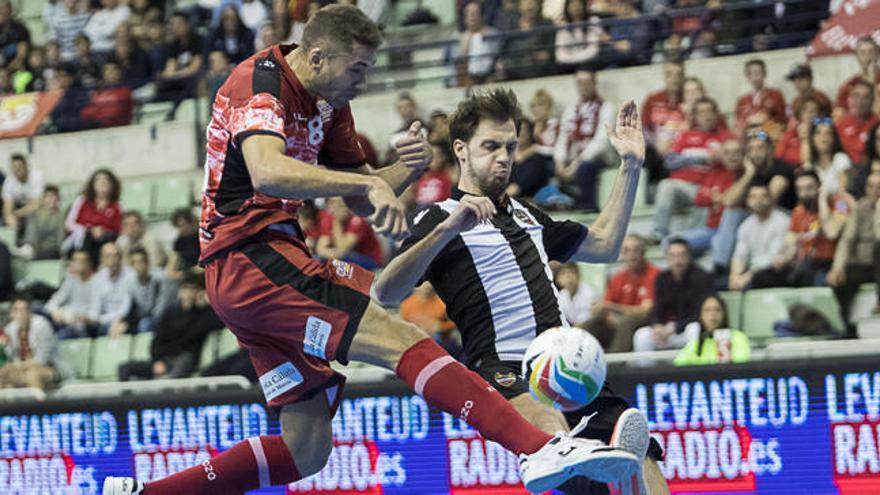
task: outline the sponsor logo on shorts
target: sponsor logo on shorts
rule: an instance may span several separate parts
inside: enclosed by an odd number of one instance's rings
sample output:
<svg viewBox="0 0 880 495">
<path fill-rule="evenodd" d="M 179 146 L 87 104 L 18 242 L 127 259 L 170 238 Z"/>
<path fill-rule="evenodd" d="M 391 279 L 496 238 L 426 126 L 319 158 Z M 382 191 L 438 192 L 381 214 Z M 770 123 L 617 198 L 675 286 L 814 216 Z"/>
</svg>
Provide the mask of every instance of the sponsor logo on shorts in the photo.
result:
<svg viewBox="0 0 880 495">
<path fill-rule="evenodd" d="M 333 259 L 331 262 L 335 268 L 337 276 L 341 278 L 351 278 L 353 274 L 353 268 L 351 264 L 347 262 Z"/>
<path fill-rule="evenodd" d="M 517 377 L 514 372 L 501 373 L 503 372 L 494 372 L 494 379 L 499 385 L 503 387 L 508 388 L 515 384 Z"/>
<path fill-rule="evenodd" d="M 283 363 L 259 377 L 260 385 L 268 402 L 299 385 L 303 382 L 303 378 L 300 372 L 290 361 Z"/>
<path fill-rule="evenodd" d="M 307 319 L 304 343 L 304 352 L 309 355 L 317 357 L 326 360 L 326 348 L 332 329 L 332 324 L 314 316 L 311 316 Z"/>
</svg>

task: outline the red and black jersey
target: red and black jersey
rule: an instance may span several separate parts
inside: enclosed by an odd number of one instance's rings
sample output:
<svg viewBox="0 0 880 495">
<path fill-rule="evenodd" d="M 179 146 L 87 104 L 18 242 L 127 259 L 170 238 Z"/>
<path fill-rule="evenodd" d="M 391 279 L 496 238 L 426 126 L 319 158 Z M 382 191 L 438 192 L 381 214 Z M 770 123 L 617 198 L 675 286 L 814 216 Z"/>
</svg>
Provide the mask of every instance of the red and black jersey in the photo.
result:
<svg viewBox="0 0 880 495">
<path fill-rule="evenodd" d="M 200 228 L 201 257 L 202 261 L 275 223 L 297 220 L 296 212 L 303 201 L 292 198 L 283 199 L 255 192 L 240 146 L 246 137 L 257 134 L 276 135 L 286 141 L 286 155 L 305 162 L 340 169 L 358 168 L 365 163 L 365 155 L 359 144 L 350 107 L 334 109 L 329 103 L 311 94 L 305 89 L 284 58 L 296 45 L 275 45 L 253 55 L 238 65 L 217 93 L 212 110 L 212 118 L 207 130 L 206 160 Z"/>
</svg>

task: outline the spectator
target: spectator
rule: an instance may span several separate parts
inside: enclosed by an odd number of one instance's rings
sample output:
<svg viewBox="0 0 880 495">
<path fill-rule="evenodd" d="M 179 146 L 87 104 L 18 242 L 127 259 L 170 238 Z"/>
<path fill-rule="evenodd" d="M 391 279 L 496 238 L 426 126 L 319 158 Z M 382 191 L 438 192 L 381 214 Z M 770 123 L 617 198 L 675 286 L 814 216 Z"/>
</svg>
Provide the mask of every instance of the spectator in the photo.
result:
<svg viewBox="0 0 880 495">
<path fill-rule="evenodd" d="M 576 263 L 570 262 L 560 266 L 555 274 L 555 284 L 559 290 L 559 305 L 563 315 L 568 323 L 584 329 L 591 316 L 591 309 L 596 299 L 596 294 L 590 286 L 581 280 L 579 267 Z M 602 347 L 609 348 L 610 342 L 608 343 Z"/>
<path fill-rule="evenodd" d="M 735 110 L 736 128 L 740 133 L 744 133 L 748 128 L 761 127 L 772 134 L 774 129 L 778 129 L 780 134 L 786 123 L 786 107 L 784 98 L 781 92 L 773 88 L 765 87 L 766 69 L 765 63 L 759 59 L 752 59 L 745 63 L 745 74 L 752 89 L 751 93 L 744 95 L 738 99 Z"/>
<path fill-rule="evenodd" d="M 212 105 L 219 89 L 226 80 L 232 70 L 229 60 L 224 52 L 215 50 L 209 53 L 208 58 L 208 70 L 205 75 L 204 82 L 203 93 L 208 96 L 208 100 Z M 212 111 L 211 105 L 209 105 L 208 112 Z"/>
<path fill-rule="evenodd" d="M 818 103 L 818 113 L 824 116 L 829 116 L 831 111 L 831 102 L 827 95 L 813 86 L 813 77 L 811 67 L 805 63 L 794 64 L 786 76 L 786 79 L 794 84 L 796 91 L 796 95 L 791 102 L 790 110 L 789 114 L 795 116 L 799 113 L 800 107 L 806 98 Z"/>
<path fill-rule="evenodd" d="M 98 335 L 108 335 L 112 337 L 118 337 L 128 332 L 130 327 L 129 320 L 133 307 L 130 289 L 135 276 L 131 268 L 123 264 L 120 250 L 114 243 L 108 242 L 101 247 L 101 268 L 95 275 L 92 284 L 93 294 L 88 318 L 97 326 Z"/>
<path fill-rule="evenodd" d="M 823 113 L 820 101 L 808 95 L 801 99 L 796 109 L 793 120 L 777 144 L 774 155 L 776 159 L 785 163 L 793 169 L 799 169 L 803 163 L 802 154 L 805 158 L 809 150 L 803 147 L 809 147 L 809 138 L 813 123 L 818 118 L 825 118 L 829 116 L 828 112 Z"/>
<path fill-rule="evenodd" d="M 413 289 L 413 293 L 400 303 L 400 315 L 403 320 L 413 323 L 429 335 L 454 358 L 463 362 L 464 358 L 460 335 L 456 329 L 455 323 L 448 318 L 445 305 L 436 293 L 432 285 L 428 281 Z"/>
<path fill-rule="evenodd" d="M 178 12 L 169 17 L 168 25 L 172 40 L 164 45 L 167 56 L 164 67 L 157 82 L 157 99 L 181 101 L 185 98 L 192 95 L 196 85 L 198 75 L 202 70 L 204 65 L 202 49 L 203 45 L 200 37 L 194 32 L 187 16 Z"/>
<path fill-rule="evenodd" d="M 60 338 L 84 337 L 93 333 L 89 319 L 89 312 L 91 308 L 93 292 L 92 277 L 92 262 L 89 253 L 83 250 L 75 250 L 70 255 L 68 267 L 60 288 L 49 299 L 44 308 L 51 317 Z"/>
<path fill-rule="evenodd" d="M 56 40 L 48 40 L 44 46 L 47 69 L 56 70 L 61 66 L 62 62 L 60 56 L 60 43 Z"/>
<path fill-rule="evenodd" d="M 431 143 L 433 157 L 428 169 L 418 180 L 415 187 L 416 201 L 417 205 L 421 207 L 444 201 L 450 197 L 453 181 L 449 171 L 455 167 L 451 151 L 451 146 L 447 143 Z"/>
<path fill-rule="evenodd" d="M 149 55 L 141 48 L 126 25 L 122 25 L 117 31 L 116 40 L 112 54 L 108 60 L 118 64 L 122 72 L 122 82 L 131 88 L 137 88 L 152 80 L 153 71 Z"/>
<path fill-rule="evenodd" d="M 147 31 L 150 24 L 159 21 L 160 23 L 164 16 L 162 9 L 159 5 L 154 5 L 153 0 L 129 0 L 130 13 L 126 23 L 130 27 L 131 33 L 136 43 L 142 43 L 147 41 L 148 34 Z M 157 2 L 161 5 L 165 2 Z"/>
<path fill-rule="evenodd" d="M 63 93 L 60 100 L 53 109 L 50 115 L 51 125 L 48 130 L 55 132 L 71 132 L 86 129 L 90 126 L 81 117 L 81 111 L 88 104 L 90 97 L 88 90 L 83 87 L 77 76 L 77 69 L 74 63 L 65 63 L 56 71 L 55 78 L 47 81 L 47 89 L 52 90 L 59 90 Z"/>
<path fill-rule="evenodd" d="M 4 223 L 16 233 L 16 244 L 20 245 L 23 240 L 28 216 L 34 212 L 40 207 L 41 199 L 45 185 L 43 174 L 38 170 L 31 170 L 24 155 L 16 153 L 11 156 L 11 172 L 3 182 L 1 195 L 3 202 L 3 209 Z"/>
<path fill-rule="evenodd" d="M 145 250 L 151 262 L 153 267 L 162 267 L 166 266 L 167 260 L 167 255 L 163 246 L 151 233 L 147 231 L 142 214 L 136 210 L 128 210 L 122 216 L 122 225 L 119 237 L 115 241 L 122 254 L 125 263 L 131 263 L 129 257 L 132 251 L 139 248 Z"/>
<path fill-rule="evenodd" d="M 84 87 L 91 89 L 98 85 L 101 77 L 101 69 L 92 53 L 90 39 L 83 33 L 79 33 L 75 39 L 75 57 L 73 64 L 76 70 L 77 77 Z"/>
<path fill-rule="evenodd" d="M 176 303 L 164 310 L 155 325 L 154 335 L 150 348 L 151 360 L 147 362 L 130 362 L 120 366 L 119 379 L 126 382 L 133 377 L 150 379 L 167 378 L 179 378 L 189 376 L 196 370 L 201 349 L 208 334 L 224 326 L 206 301 L 203 277 L 189 271 L 184 278 L 178 291 Z"/>
<path fill-rule="evenodd" d="M 48 19 L 48 29 L 51 39 L 57 40 L 60 50 L 60 60 L 65 61 L 72 61 L 76 58 L 75 40 L 78 35 L 83 32 L 90 19 L 91 14 L 88 8 L 88 3 L 81 0 L 60 0 Z"/>
<path fill-rule="evenodd" d="M 665 89 L 653 93 L 648 96 L 643 104 L 641 116 L 647 143 L 645 166 L 648 172 L 650 183 L 657 183 L 664 175 L 662 157 L 668 153 L 675 137 L 687 127 L 687 113 L 683 106 L 683 88 L 685 81 L 685 68 L 682 62 L 667 62 L 663 68 Z"/>
<path fill-rule="evenodd" d="M 803 164 L 803 170 L 813 170 L 819 177 L 822 191 L 832 195 L 846 190 L 848 179 L 848 174 L 852 166 L 850 159 L 844 151 L 832 120 L 829 118 L 815 119 L 810 131 L 809 146 L 804 149 L 809 151 Z"/>
<path fill-rule="evenodd" d="M 715 168 L 699 185 L 692 205 L 706 210 L 706 218 L 705 225 L 691 228 L 673 235 L 686 241 L 693 257 L 699 257 L 709 250 L 717 232 L 726 203 L 730 202 L 734 193 L 729 193 L 731 187 L 742 173 L 743 169 L 743 153 L 742 146 L 738 139 L 729 139 L 722 144 L 721 155 L 722 167 Z"/>
<path fill-rule="evenodd" d="M 130 15 L 131 11 L 127 3 L 119 0 L 100 0 L 101 8 L 94 12 L 84 29 L 84 33 L 92 43 L 92 51 L 97 54 L 102 55 L 107 55 L 112 51 L 114 43 L 114 37 L 118 27 L 124 23 Z"/>
<path fill-rule="evenodd" d="M 564 15 L 565 26 L 560 26 L 555 35 L 555 57 L 558 64 L 569 69 L 574 68 L 595 60 L 600 56 L 601 43 L 609 38 L 603 29 L 600 20 L 597 16 L 588 17 L 586 2 L 582 0 L 565 0 Z"/>
<path fill-rule="evenodd" d="M 835 124 L 843 148 L 849 156 L 852 162 L 858 164 L 863 163 L 865 144 L 867 140 L 868 132 L 875 124 L 880 123 L 880 118 L 872 111 L 875 95 L 874 86 L 864 81 L 860 80 L 852 83 L 849 90 L 847 113 L 836 120 Z"/>
<path fill-rule="evenodd" d="M 60 381 L 68 376 L 65 365 L 57 359 L 57 341 L 49 321 L 42 316 L 32 313 L 30 297 L 22 295 L 15 295 L 10 308 L 10 321 L 0 335 L 0 341 L 3 345 L 7 359 L 6 363 L 0 370 L 0 387 L 7 388 L 29 387 L 45 390 L 55 387 Z"/>
<path fill-rule="evenodd" d="M 560 132 L 555 147 L 554 156 L 556 177 L 562 184 L 576 181 L 580 188 L 580 196 L 581 206 L 589 210 L 597 210 L 596 185 L 598 172 L 605 164 L 608 154 L 612 151 L 606 135 L 606 126 L 612 126 L 615 117 L 612 105 L 599 97 L 596 71 L 578 70 L 575 75 L 579 101 L 565 108 L 562 115 Z"/>
<path fill-rule="evenodd" d="M 519 11 L 518 13 L 519 4 L 518 0 L 501 0 L 501 7 L 495 16 L 494 21 L 489 20 L 489 24 L 492 25 L 501 31 L 510 31 L 515 30 L 519 19 Z"/>
<path fill-rule="evenodd" d="M 792 212 L 790 226 L 781 250 L 775 255 L 772 267 L 756 272 L 752 278 L 752 287 L 757 288 L 788 286 L 800 287 L 807 286 L 822 286 L 825 282 L 825 275 L 830 268 L 835 254 L 835 247 L 847 217 L 852 209 L 851 200 L 842 195 L 830 196 L 826 193 L 820 191 L 820 181 L 815 172 L 805 171 L 798 177 L 795 183 L 799 205 Z"/>
<path fill-rule="evenodd" d="M 737 231 L 735 249 L 731 262 L 728 285 L 730 290 L 744 290 L 748 288 L 755 273 L 771 267 L 775 256 L 782 248 L 790 222 L 789 215 L 777 208 L 771 198 L 769 188 L 762 184 L 753 184 L 748 188 L 747 205 L 752 213 L 742 223 Z"/>
<path fill-rule="evenodd" d="M 519 15 L 515 33 L 508 33 L 503 45 L 500 58 L 496 66 L 497 73 L 501 79 L 522 79 L 542 76 L 552 72 L 553 66 L 553 55 L 554 35 L 551 22 L 541 16 L 541 10 L 540 0 L 520 0 L 518 9 Z"/>
<path fill-rule="evenodd" d="M 259 52 L 273 45 L 281 42 L 276 29 L 275 24 L 270 21 L 266 21 L 256 30 L 255 41 L 255 51 Z"/>
<path fill-rule="evenodd" d="M 856 327 L 850 320 L 850 312 L 856 295 L 862 283 L 875 283 L 880 288 L 880 250 L 877 243 L 880 238 L 877 231 L 877 204 L 880 199 L 880 172 L 868 175 L 865 196 L 858 201 L 852 214 L 847 220 L 835 251 L 832 267 L 827 276 L 827 282 L 833 289 L 839 304 L 842 320 L 846 325 L 846 334 L 848 338 L 857 338 Z M 880 301 L 874 307 L 880 307 Z"/>
<path fill-rule="evenodd" d="M 123 73 L 120 65 L 113 61 L 107 61 L 103 67 L 103 77 L 99 86 L 91 92 L 89 103 L 81 110 L 81 117 L 96 127 L 110 127 L 127 125 L 131 123 L 133 111 L 133 98 L 131 88 L 123 83 Z"/>
<path fill-rule="evenodd" d="M 322 222 L 322 217 L 328 213 L 317 208 L 313 200 L 306 200 L 297 212 L 297 218 L 300 229 L 304 235 L 306 244 L 312 254 L 315 252 L 317 241 L 320 236 L 320 226 Z"/>
<path fill-rule="evenodd" d="M 133 320 L 136 324 L 136 332 L 140 333 L 152 331 L 154 322 L 161 314 L 164 308 L 172 302 L 175 284 L 163 276 L 162 272 L 153 267 L 148 252 L 142 246 L 135 246 L 128 254 L 128 261 L 134 276 L 129 279 L 131 284 L 129 288 L 132 301 Z"/>
<path fill-rule="evenodd" d="M 535 196 L 548 185 L 553 175 L 553 158 L 537 151 L 541 148 L 536 141 L 535 126 L 531 120 L 523 118 L 520 123 L 517 151 L 510 177 L 510 182 L 506 191 L 509 196 L 516 197 L 531 197 Z M 549 207 L 553 200 L 545 197 L 542 205 Z"/>
<path fill-rule="evenodd" d="M 693 205 L 700 184 L 704 182 L 708 175 L 721 170 L 720 157 L 722 143 L 734 137 L 730 131 L 719 126 L 718 109 L 714 100 L 704 97 L 694 103 L 692 119 L 693 128 L 678 135 L 675 139 L 665 160 L 665 166 L 670 172 L 670 177 L 661 181 L 658 186 L 655 200 L 656 208 L 653 229 L 653 240 L 658 241 L 669 235 L 669 227 L 673 213 L 682 208 Z"/>
<path fill-rule="evenodd" d="M 750 358 L 750 345 L 748 337 L 741 331 L 730 328 L 727 307 L 723 300 L 717 295 L 713 294 L 706 297 L 700 305 L 700 315 L 698 320 L 689 324 L 684 334 L 697 334 L 696 338 L 688 343 L 675 358 L 674 363 L 678 366 L 709 365 L 728 363 L 739 363 L 748 362 Z"/>
<path fill-rule="evenodd" d="M 212 31 L 208 46 L 209 51 L 223 51 L 232 63 L 237 64 L 254 53 L 254 33 L 244 25 L 235 7 L 230 4 L 223 8 L 219 25 Z"/>
<path fill-rule="evenodd" d="M 61 252 L 61 245 L 65 237 L 64 226 L 64 214 L 60 208 L 60 193 L 58 187 L 53 185 L 46 185 L 40 201 L 39 207 L 28 216 L 24 236 L 24 250 L 28 252 L 29 258 L 39 260 L 60 258 Z"/>
<path fill-rule="evenodd" d="M 66 228 L 69 233 L 62 247 L 62 252 L 69 252 L 72 248 L 85 249 L 91 254 L 93 262 L 98 259 L 98 254 L 102 245 L 109 242 L 114 242 L 121 230 L 121 208 L 119 204 L 120 182 L 110 169 L 97 169 L 90 177 L 82 194 L 76 198 L 70 208 L 65 223 Z"/>
<path fill-rule="evenodd" d="M 560 125 L 559 119 L 553 115 L 554 111 L 554 101 L 548 92 L 544 89 L 540 89 L 535 92 L 529 106 L 533 119 L 533 125 L 532 134 L 534 138 L 536 147 L 536 152 L 548 157 L 553 157 L 555 144 L 558 138 Z"/>
<path fill-rule="evenodd" d="M 608 283 L 603 302 L 596 304 L 592 309 L 593 319 L 589 327 L 594 328 L 601 326 L 609 330 L 596 332 L 614 334 L 609 352 L 627 352 L 632 351 L 633 337 L 634 331 L 648 323 L 648 317 L 653 307 L 655 278 L 661 271 L 645 259 L 646 243 L 642 237 L 635 235 L 628 235 L 624 240 L 621 251 L 621 260 L 624 268 L 612 276 Z"/>
<path fill-rule="evenodd" d="M 449 142 L 449 133 L 448 116 L 443 110 L 433 110 L 429 117 L 429 130 L 427 138 L 429 142 Z"/>
<path fill-rule="evenodd" d="M 16 71 L 13 77 L 16 93 L 33 92 L 47 91 L 47 81 L 51 76 L 53 71 L 47 65 L 44 48 L 37 46 L 32 46 L 28 51 L 26 68 Z"/>
<path fill-rule="evenodd" d="M 457 44 L 453 45 L 453 56 L 455 60 L 457 85 L 462 86 L 469 86 L 483 83 L 492 76 L 496 59 L 501 47 L 502 40 L 497 30 L 484 24 L 482 15 L 481 4 L 475 0 L 465 4 L 464 13 L 464 30 L 459 33 Z"/>
<path fill-rule="evenodd" d="M 2 61 L 0 64 L 5 67 L 24 67 L 30 42 L 30 34 L 27 28 L 22 23 L 15 19 L 10 0 L 2 0 L 0 3 L 0 55 L 2 55 Z"/>
<path fill-rule="evenodd" d="M 257 32 L 260 27 L 269 20 L 269 10 L 262 0 L 243 0 L 239 8 L 238 12 L 244 25 L 253 32 Z"/>
<path fill-rule="evenodd" d="M 839 89 L 837 94 L 833 116 L 836 119 L 842 117 L 849 109 L 850 92 L 857 82 L 867 83 L 872 89 L 872 94 L 875 86 L 880 85 L 880 49 L 871 36 L 864 36 L 858 39 L 855 49 L 855 54 L 860 68 L 859 72 L 843 83 Z"/>
<path fill-rule="evenodd" d="M 871 174 L 880 172 L 880 123 L 877 123 L 868 134 L 865 146 L 865 161 L 856 168 L 856 173 L 850 183 L 850 193 L 857 198 L 864 197 L 867 178 Z"/>
<path fill-rule="evenodd" d="M 0 67 L 0 96 L 6 96 L 11 95 L 16 93 L 13 87 L 11 77 L 9 72 L 6 68 Z"/>
<path fill-rule="evenodd" d="M 634 0 L 617 0 L 613 5 L 613 11 L 614 17 L 607 22 L 609 60 L 613 66 L 622 66 L 645 63 L 649 61 L 654 41 L 654 20 L 643 17 L 637 7 Z"/>
<path fill-rule="evenodd" d="M 324 218 L 319 226 L 320 233 L 315 252 L 320 258 L 340 260 L 353 262 L 369 270 L 378 268 L 382 265 L 383 257 L 382 249 L 377 237 L 367 220 L 352 213 L 341 198 L 336 197 L 327 199 L 327 210 L 330 215 Z"/>
<path fill-rule="evenodd" d="M 704 85 L 700 79 L 696 77 L 685 77 L 682 86 L 682 101 L 680 107 L 684 120 L 681 127 L 677 133 L 683 132 L 691 127 L 694 108 L 697 101 L 707 96 Z M 723 116 L 718 114 L 718 123 L 720 127 L 727 128 Z"/>
<path fill-rule="evenodd" d="M 657 275 L 654 289 L 655 299 L 649 320 L 651 326 L 642 327 L 635 332 L 633 339 L 633 347 L 636 352 L 641 352 L 665 349 L 679 349 L 698 336 L 693 327 L 687 328 L 687 324 L 697 320 L 700 312 L 699 302 L 712 291 L 712 277 L 692 262 L 687 243 L 680 239 L 674 239 L 669 242 L 666 253 L 668 268 Z"/>
<path fill-rule="evenodd" d="M 172 213 L 171 222 L 177 231 L 177 235 L 172 245 L 172 250 L 169 256 L 168 267 L 171 272 L 183 272 L 197 266 L 200 254 L 200 250 L 198 234 L 198 221 L 189 208 L 178 208 Z"/>
<path fill-rule="evenodd" d="M 400 118 L 401 125 L 391 136 L 389 142 L 389 152 L 395 149 L 395 145 L 397 141 L 406 135 L 411 125 L 418 120 L 422 125 L 422 129 L 426 131 L 426 125 L 422 118 L 419 116 L 418 107 L 415 100 L 409 92 L 404 91 L 398 94 L 395 104 L 395 108 Z M 390 163 L 396 160 L 396 156 L 392 157 L 386 155 L 386 162 Z"/>
</svg>

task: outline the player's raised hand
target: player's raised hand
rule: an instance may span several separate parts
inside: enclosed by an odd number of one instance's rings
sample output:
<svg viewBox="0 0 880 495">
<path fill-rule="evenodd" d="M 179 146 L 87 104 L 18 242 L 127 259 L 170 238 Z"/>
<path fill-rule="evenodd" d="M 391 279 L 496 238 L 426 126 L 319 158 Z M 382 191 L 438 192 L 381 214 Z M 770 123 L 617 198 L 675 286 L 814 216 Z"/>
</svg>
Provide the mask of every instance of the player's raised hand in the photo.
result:
<svg viewBox="0 0 880 495">
<path fill-rule="evenodd" d="M 448 228 L 457 232 L 462 232 L 470 230 L 480 223 L 489 220 L 495 215 L 496 211 L 495 205 L 488 197 L 481 196 L 464 195 L 455 210 L 451 214 L 443 223 L 444 228 Z"/>
<path fill-rule="evenodd" d="M 422 133 L 421 122 L 415 121 L 410 126 L 406 134 L 397 141 L 394 146 L 400 161 L 410 168 L 424 170 L 428 167 L 432 160 L 432 153 L 430 145 Z"/>
<path fill-rule="evenodd" d="M 374 208 L 374 212 L 369 219 L 377 234 L 386 235 L 396 240 L 405 238 L 409 233 L 406 218 L 406 210 L 388 183 L 381 179 L 377 178 L 374 184 L 369 190 L 367 197 Z"/>
<path fill-rule="evenodd" d="M 641 165 L 645 157 L 645 141 L 642 129 L 642 124 L 636 104 L 631 99 L 620 108 L 617 118 L 615 128 L 605 125 L 610 142 L 624 161 L 634 161 Z"/>
</svg>

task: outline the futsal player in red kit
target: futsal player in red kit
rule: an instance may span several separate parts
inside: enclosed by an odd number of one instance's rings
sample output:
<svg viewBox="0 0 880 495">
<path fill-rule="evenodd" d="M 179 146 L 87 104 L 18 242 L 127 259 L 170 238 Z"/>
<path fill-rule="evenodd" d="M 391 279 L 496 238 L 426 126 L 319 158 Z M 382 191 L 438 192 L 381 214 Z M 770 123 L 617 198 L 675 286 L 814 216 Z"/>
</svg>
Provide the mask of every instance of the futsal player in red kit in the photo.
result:
<svg viewBox="0 0 880 495">
<path fill-rule="evenodd" d="M 269 407 L 277 408 L 283 435 L 249 438 L 198 466 L 147 484 L 128 478 L 106 478 L 103 495 L 237 495 L 253 489 L 291 483 L 320 471 L 333 448 L 331 422 L 342 396 L 345 377 L 330 367 L 329 361 L 358 360 L 392 370 L 431 405 L 467 421 L 485 437 L 520 455 L 520 475 L 527 489 L 536 493 L 553 488 L 576 475 L 604 482 L 616 482 L 637 471 L 639 460 L 632 454 L 597 441 L 544 433 L 527 421 L 481 377 L 458 363 L 417 327 L 391 316 L 369 299 L 373 274 L 356 265 L 336 260 L 321 262 L 311 257 L 297 222 L 297 209 L 306 198 L 342 196 L 356 213 L 370 217 L 378 231 L 399 239 L 408 233 L 403 208 L 396 196 L 421 175 L 432 157 L 416 123 L 397 147 L 400 161 L 373 174 L 358 143 L 349 101 L 365 89 L 365 73 L 373 65 L 381 37 L 379 28 L 355 7 L 332 5 L 319 10 L 306 25 L 301 46 L 273 46 L 240 63 L 217 93 L 207 134 L 207 156 L 200 231 L 201 257 L 211 306 L 249 352 Z"/>
</svg>

